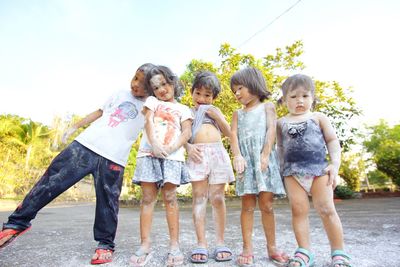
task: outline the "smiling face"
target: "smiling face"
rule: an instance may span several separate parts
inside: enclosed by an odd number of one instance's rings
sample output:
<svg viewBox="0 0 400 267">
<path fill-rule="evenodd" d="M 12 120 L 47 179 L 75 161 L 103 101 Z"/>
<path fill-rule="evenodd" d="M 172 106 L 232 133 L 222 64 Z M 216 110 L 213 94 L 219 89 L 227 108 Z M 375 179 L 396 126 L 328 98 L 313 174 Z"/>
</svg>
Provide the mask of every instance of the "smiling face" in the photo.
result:
<svg viewBox="0 0 400 267">
<path fill-rule="evenodd" d="M 248 88 L 242 85 L 234 85 L 236 84 L 232 85 L 232 90 L 237 100 L 243 105 L 247 108 L 249 108 L 259 103 L 260 101 L 259 96 L 255 95 L 251 93 L 250 92 Z"/>
<path fill-rule="evenodd" d="M 143 71 L 137 70 L 139 71 L 136 71 L 135 75 L 132 80 L 131 83 L 131 90 L 132 94 L 136 97 L 143 97 L 147 96 L 147 92 L 146 92 L 144 84 L 145 80 L 145 76 Z"/>
<path fill-rule="evenodd" d="M 193 92 L 192 93 L 192 100 L 194 105 L 196 109 L 201 105 L 208 105 L 212 104 L 213 100 L 213 94 L 212 90 L 203 86 L 199 88 L 194 88 Z"/>
<path fill-rule="evenodd" d="M 157 99 L 168 102 L 173 102 L 175 101 L 174 96 L 174 89 L 173 85 L 169 84 L 166 80 L 164 76 L 160 74 L 158 74 L 153 76 L 150 80 L 150 85 Z"/>
<path fill-rule="evenodd" d="M 299 86 L 294 89 L 288 92 L 286 96 L 285 97 L 285 103 L 291 115 L 302 115 L 307 113 L 311 111 L 312 105 L 314 100 L 314 96 L 313 96 L 311 91 L 306 89 L 302 86 Z"/>
</svg>

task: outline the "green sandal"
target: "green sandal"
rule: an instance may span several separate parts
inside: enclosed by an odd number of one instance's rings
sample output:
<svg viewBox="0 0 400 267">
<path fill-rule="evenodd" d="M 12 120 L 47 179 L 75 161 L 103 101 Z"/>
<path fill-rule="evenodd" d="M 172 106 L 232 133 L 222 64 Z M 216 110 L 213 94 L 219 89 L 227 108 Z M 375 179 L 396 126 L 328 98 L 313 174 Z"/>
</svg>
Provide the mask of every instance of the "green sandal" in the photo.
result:
<svg viewBox="0 0 400 267">
<path fill-rule="evenodd" d="M 301 265 L 298 267 L 310 267 L 314 266 L 315 262 L 314 261 L 315 255 L 306 249 L 302 248 L 297 248 L 295 252 L 293 257 L 289 259 L 288 266 L 293 266 L 293 263 L 298 263 Z"/>
<path fill-rule="evenodd" d="M 331 257 L 332 258 L 331 267 L 335 267 L 339 266 L 346 267 L 352 267 L 352 265 L 350 263 L 351 258 L 350 255 L 349 255 L 342 250 L 336 250 L 332 252 Z"/>
</svg>

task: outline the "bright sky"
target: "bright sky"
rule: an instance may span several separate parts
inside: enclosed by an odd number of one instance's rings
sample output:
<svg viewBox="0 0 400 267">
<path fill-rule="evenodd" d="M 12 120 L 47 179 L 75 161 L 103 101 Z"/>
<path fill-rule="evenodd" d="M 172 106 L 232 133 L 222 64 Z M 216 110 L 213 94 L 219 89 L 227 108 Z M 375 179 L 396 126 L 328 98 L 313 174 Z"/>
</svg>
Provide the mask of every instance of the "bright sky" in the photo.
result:
<svg viewBox="0 0 400 267">
<path fill-rule="evenodd" d="M 192 58 L 214 62 L 218 61 L 218 51 L 221 44 L 227 42 L 236 48 L 255 33 L 262 29 L 298 0 L 199 0 L 195 1 L 161 0 L 146 1 L 136 0 L 37 0 L 0 0 L 0 114 L 15 114 L 45 123 L 50 124 L 54 115 L 64 116 L 68 114 L 85 115 L 98 108 L 112 92 L 122 89 L 129 89 L 130 81 L 137 67 L 146 62 L 167 65 L 180 76 Z M 400 37 L 399 33 L 400 19 L 400 0 L 339 0 L 331 1 L 303 0 L 292 9 L 241 47 L 239 51 L 260 57 L 273 53 L 277 47 L 283 47 L 297 40 L 303 40 L 305 53 L 301 58 L 308 68 L 303 72 L 323 81 L 337 80 L 343 87 L 351 87 L 355 90 L 354 96 L 365 115 L 360 121 L 371 123 L 383 118 L 392 123 L 399 123 L 399 102 L 400 90 L 398 81 L 400 56 Z"/>
</svg>

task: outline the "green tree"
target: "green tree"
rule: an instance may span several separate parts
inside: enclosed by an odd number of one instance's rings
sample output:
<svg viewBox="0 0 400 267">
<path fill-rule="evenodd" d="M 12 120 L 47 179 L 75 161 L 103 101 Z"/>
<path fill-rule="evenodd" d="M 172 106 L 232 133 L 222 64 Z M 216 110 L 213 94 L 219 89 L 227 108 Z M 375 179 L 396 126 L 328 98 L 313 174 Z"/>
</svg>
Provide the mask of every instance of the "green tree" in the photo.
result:
<svg viewBox="0 0 400 267">
<path fill-rule="evenodd" d="M 250 54 L 241 54 L 228 44 L 222 44 L 219 51 L 221 59 L 218 65 L 194 59 L 188 64 L 185 72 L 181 77 L 186 89 L 186 93 L 182 100 L 184 104 L 191 105 L 190 90 L 191 85 L 196 72 L 204 70 L 208 70 L 216 73 L 221 83 L 222 91 L 215 104 L 225 115 L 229 122 L 235 109 L 239 109 L 240 105 L 236 100 L 230 89 L 230 79 L 234 72 L 243 67 L 250 66 L 260 69 L 266 80 L 268 87 L 272 94 L 271 101 L 277 103 L 281 96 L 281 92 L 280 87 L 284 80 L 291 74 L 301 72 L 305 67 L 300 58 L 303 53 L 303 44 L 300 40 L 294 43 L 284 48 L 277 48 L 274 55 L 267 55 L 261 58 L 256 58 Z M 342 88 L 339 83 L 335 81 L 327 82 L 314 79 L 316 87 L 316 94 L 319 102 L 315 110 L 323 112 L 330 117 L 335 128 L 344 151 L 348 150 L 350 145 L 355 142 L 354 135 L 357 131 L 357 129 L 348 125 L 348 121 L 354 116 L 360 115 L 361 111 L 357 106 L 350 94 L 351 88 Z M 285 108 L 278 105 L 278 116 L 282 116 L 287 112 Z"/>
<path fill-rule="evenodd" d="M 16 128 L 15 137 L 12 138 L 11 141 L 17 144 L 26 149 L 25 164 L 25 168 L 28 169 L 29 167 L 29 161 L 35 145 L 42 139 L 50 135 L 50 130 L 45 126 L 39 123 L 36 123 L 31 120 L 27 122 L 23 123 Z"/>
<path fill-rule="evenodd" d="M 367 137 L 363 144 L 369 153 L 370 152 L 372 155 L 372 159 L 376 166 L 377 170 L 387 175 L 395 183 L 399 186 L 400 184 L 400 179 L 399 175 L 400 171 L 400 125 L 395 125 L 391 128 L 383 119 L 376 125 L 368 127 L 369 132 Z"/>
<path fill-rule="evenodd" d="M 346 154 L 342 157 L 341 166 L 339 172 L 340 177 L 346 182 L 348 188 L 349 188 L 354 191 L 360 191 L 360 178 L 364 175 L 365 171 L 365 167 L 364 160 L 362 159 L 360 154 Z"/>
</svg>

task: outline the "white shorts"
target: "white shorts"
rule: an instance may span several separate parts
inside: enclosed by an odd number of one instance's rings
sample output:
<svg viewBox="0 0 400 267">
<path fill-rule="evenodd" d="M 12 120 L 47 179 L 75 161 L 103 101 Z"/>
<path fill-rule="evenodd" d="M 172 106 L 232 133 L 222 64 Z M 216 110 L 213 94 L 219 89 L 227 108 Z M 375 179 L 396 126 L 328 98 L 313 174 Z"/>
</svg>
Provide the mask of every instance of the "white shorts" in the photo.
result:
<svg viewBox="0 0 400 267">
<path fill-rule="evenodd" d="M 204 143 L 192 144 L 197 148 L 202 151 L 202 162 L 196 163 L 189 158 L 186 163 L 186 164 L 191 182 L 197 181 L 201 181 L 207 179 L 209 184 L 217 184 L 232 183 L 234 180 L 234 175 L 229 156 L 221 141 L 217 143 Z"/>
</svg>

